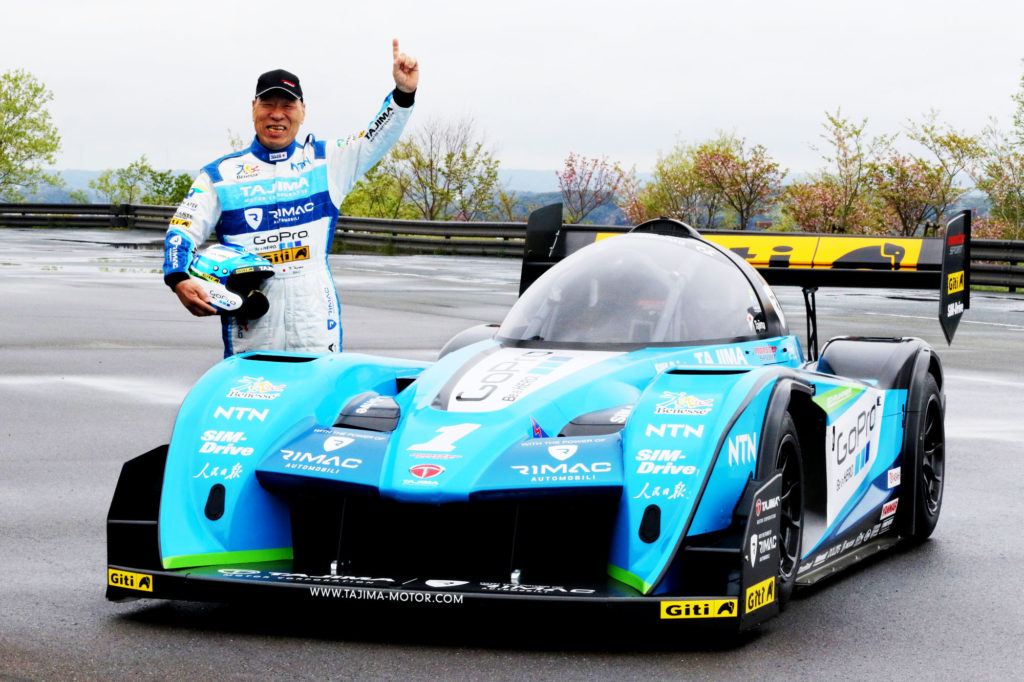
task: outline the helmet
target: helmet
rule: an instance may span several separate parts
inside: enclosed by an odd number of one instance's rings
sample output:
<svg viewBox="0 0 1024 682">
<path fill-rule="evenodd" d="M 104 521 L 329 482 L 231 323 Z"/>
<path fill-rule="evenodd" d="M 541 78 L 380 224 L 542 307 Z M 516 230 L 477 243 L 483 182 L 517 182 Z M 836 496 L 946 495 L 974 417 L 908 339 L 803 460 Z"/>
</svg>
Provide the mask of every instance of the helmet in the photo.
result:
<svg viewBox="0 0 1024 682">
<path fill-rule="evenodd" d="M 195 254 L 187 273 L 202 286 L 210 296 L 210 304 L 222 314 L 249 320 L 260 318 L 269 309 L 269 303 L 265 295 L 258 289 L 262 282 L 274 274 L 274 266 L 264 258 L 246 251 L 239 246 L 228 244 L 215 244 Z"/>
</svg>

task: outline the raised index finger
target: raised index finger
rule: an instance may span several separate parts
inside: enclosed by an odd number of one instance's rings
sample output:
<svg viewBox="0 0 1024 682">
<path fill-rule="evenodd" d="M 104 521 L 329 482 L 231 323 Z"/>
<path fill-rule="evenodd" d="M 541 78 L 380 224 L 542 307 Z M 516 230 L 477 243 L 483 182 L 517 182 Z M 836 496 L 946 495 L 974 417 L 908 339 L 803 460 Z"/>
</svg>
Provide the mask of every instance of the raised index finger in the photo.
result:
<svg viewBox="0 0 1024 682">
<path fill-rule="evenodd" d="M 397 38 L 393 38 L 393 58 L 397 60 L 399 53 L 399 42 Z"/>
</svg>

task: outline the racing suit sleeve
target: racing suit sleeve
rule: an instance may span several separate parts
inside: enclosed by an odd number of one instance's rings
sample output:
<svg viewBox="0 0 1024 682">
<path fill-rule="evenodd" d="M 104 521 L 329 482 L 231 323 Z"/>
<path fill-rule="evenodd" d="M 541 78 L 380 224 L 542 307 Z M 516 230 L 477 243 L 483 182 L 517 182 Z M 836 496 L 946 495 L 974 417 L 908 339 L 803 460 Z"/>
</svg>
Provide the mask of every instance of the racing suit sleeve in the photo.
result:
<svg viewBox="0 0 1024 682">
<path fill-rule="evenodd" d="M 365 129 L 346 138 L 327 141 L 328 184 L 331 200 L 338 206 L 354 184 L 386 154 L 399 138 L 411 114 L 416 93 L 405 93 L 395 88 L 385 99 L 380 109 Z"/>
<path fill-rule="evenodd" d="M 195 180 L 185 198 L 170 221 L 164 243 L 164 259 L 163 270 L 165 283 L 173 290 L 178 283 L 188 278 L 187 271 L 195 250 L 206 241 L 219 221 L 221 210 L 219 199 L 208 174 L 203 170 Z"/>
</svg>

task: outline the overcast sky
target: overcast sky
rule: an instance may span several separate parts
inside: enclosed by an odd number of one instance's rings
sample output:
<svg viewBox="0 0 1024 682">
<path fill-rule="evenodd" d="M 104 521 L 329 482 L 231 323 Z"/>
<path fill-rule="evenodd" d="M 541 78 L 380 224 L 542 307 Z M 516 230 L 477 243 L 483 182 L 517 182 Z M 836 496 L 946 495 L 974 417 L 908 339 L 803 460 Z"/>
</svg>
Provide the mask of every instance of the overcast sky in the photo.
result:
<svg viewBox="0 0 1024 682">
<path fill-rule="evenodd" d="M 1024 65 L 1024 1 L 774 0 L 577 1 L 391 0 L 372 2 L 175 0 L 167 3 L 3 0 L 0 70 L 26 68 L 54 92 L 50 109 L 64 141 L 60 169 L 100 169 L 123 166 L 145 153 L 156 168 L 196 169 L 229 150 L 228 130 L 251 137 L 251 101 L 257 75 L 266 70 L 282 67 L 300 76 L 309 108 L 304 130 L 323 138 L 342 136 L 364 127 L 391 86 L 391 37 L 422 63 L 415 121 L 471 117 L 506 169 L 556 169 L 570 151 L 609 158 L 645 172 L 679 140 L 698 142 L 724 129 L 763 146 L 788 169 L 807 172 L 821 165 L 814 150 L 826 109 L 867 121 L 870 134 L 898 132 L 908 117 L 918 120 L 933 107 L 954 127 L 977 134 L 993 116 L 1008 126 Z"/>
</svg>

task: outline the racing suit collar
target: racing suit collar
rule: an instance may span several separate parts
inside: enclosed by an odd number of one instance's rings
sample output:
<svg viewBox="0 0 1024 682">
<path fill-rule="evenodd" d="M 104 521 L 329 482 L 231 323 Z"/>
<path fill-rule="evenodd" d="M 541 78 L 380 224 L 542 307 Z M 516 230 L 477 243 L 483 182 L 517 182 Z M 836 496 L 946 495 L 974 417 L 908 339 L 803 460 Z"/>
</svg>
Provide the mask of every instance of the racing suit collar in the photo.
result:
<svg viewBox="0 0 1024 682">
<path fill-rule="evenodd" d="M 294 141 L 287 147 L 279 150 L 271 150 L 262 145 L 259 141 L 255 135 L 249 150 L 251 153 L 265 163 L 274 163 L 285 160 L 291 157 L 294 151 L 301 146 Z"/>
</svg>

